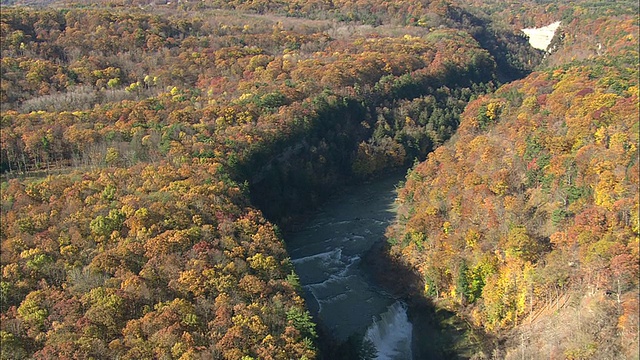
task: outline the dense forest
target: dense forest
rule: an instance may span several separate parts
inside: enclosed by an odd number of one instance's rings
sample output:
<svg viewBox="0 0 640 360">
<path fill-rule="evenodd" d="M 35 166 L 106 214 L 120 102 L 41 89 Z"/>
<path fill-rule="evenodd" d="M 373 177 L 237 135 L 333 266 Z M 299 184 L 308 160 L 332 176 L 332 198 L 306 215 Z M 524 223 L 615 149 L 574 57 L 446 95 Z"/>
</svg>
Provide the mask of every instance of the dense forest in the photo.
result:
<svg viewBox="0 0 640 360">
<path fill-rule="evenodd" d="M 1 241 L 0 330 L 1 358 L 118 358 L 311 359 L 328 354 L 300 295 L 299 284 L 281 236 L 335 188 L 415 163 L 401 192 L 399 224 L 389 230 L 390 253 L 421 276 L 424 295 L 438 306 L 452 310 L 476 327 L 506 340 L 494 353 L 512 356 L 524 331 L 530 358 L 535 350 L 575 359 L 610 353 L 631 357 L 637 352 L 638 280 L 638 24 L 633 3 L 615 7 L 603 2 L 557 5 L 532 2 L 506 7 L 499 2 L 469 3 L 426 1 L 219 1 L 150 3 L 146 1 L 30 4 L 4 1 L 0 18 L 0 66 L 2 205 Z M 531 48 L 517 29 L 558 20 L 565 22 L 549 54 Z M 563 325 L 574 320 L 581 332 L 549 327 L 553 304 Z"/>
<path fill-rule="evenodd" d="M 503 86 L 495 92 L 472 101 L 463 112 L 460 127 L 450 142 L 438 148 L 410 172 L 400 195 L 401 210 L 398 224 L 388 232 L 394 255 L 419 273 L 423 280 L 423 293 L 440 306 L 454 311 L 489 333 L 500 334 L 510 341 L 492 355 L 502 358 L 564 358 L 568 359 L 605 358 L 632 359 L 638 357 L 638 172 L 638 17 L 620 15 L 590 23 L 578 18 L 564 27 L 565 39 L 558 46 L 562 49 L 545 60 L 550 64 L 522 79 Z"/>
</svg>

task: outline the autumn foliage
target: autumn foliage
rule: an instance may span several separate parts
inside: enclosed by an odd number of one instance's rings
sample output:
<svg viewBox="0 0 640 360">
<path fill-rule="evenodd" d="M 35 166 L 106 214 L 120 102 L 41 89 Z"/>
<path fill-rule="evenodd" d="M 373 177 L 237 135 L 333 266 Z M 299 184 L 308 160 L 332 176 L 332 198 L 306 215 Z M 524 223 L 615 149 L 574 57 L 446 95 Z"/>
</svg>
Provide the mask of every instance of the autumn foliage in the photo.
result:
<svg viewBox="0 0 640 360">
<path fill-rule="evenodd" d="M 302 20 L 278 21 L 271 17 L 213 10 L 203 13 L 186 8 L 150 11 L 105 7 L 30 10 L 19 6 L 4 8 L 0 16 L 2 45 L 1 88 L 2 249 L 1 316 L 2 353 L 18 358 L 175 358 L 266 359 L 315 358 L 317 346 L 315 325 L 306 309 L 279 231 L 255 206 L 282 223 L 318 203 L 321 194 L 351 178 L 365 178 L 423 157 L 453 133 L 464 105 L 471 97 L 491 89 L 496 76 L 495 58 L 465 29 L 371 28 L 358 23 Z M 237 3 L 232 9 L 261 13 Z"/>
<path fill-rule="evenodd" d="M 388 230 L 393 254 L 417 271 L 424 281 L 424 294 L 441 305 L 455 310 L 486 331 L 502 334 L 520 325 L 523 332 L 536 321 L 548 317 L 551 309 L 563 307 L 570 297 L 598 314 L 588 320 L 563 319 L 565 325 L 546 323 L 551 330 L 533 327 L 528 355 L 536 358 L 557 351 L 567 358 L 589 358 L 602 355 L 619 357 L 632 356 L 637 350 L 637 328 L 618 325 L 639 314 L 628 305 L 638 295 L 638 124 L 637 21 L 621 16 L 602 22 L 608 24 L 592 37 L 605 36 L 615 50 L 557 67 L 548 67 L 500 88 L 493 94 L 478 98 L 466 107 L 458 131 L 449 143 L 437 149 L 409 173 L 399 198 L 401 206 L 398 225 Z M 598 331 L 571 336 L 566 330 L 597 324 Z M 513 341 L 513 355 L 519 357 L 525 346 L 519 337 Z M 565 338 L 555 345 L 536 341 L 548 335 L 553 339 Z M 568 51 L 574 51 L 579 44 L 572 44 Z M 593 30 L 593 24 L 589 22 L 584 26 Z"/>
<path fill-rule="evenodd" d="M 517 30 L 523 14 L 538 14 L 539 22 L 550 17 L 547 7 L 528 3 L 517 9 L 471 7 L 442 1 L 216 1 L 160 3 L 136 0 L 33 8 L 5 5 L 0 15 L 0 119 L 2 188 L 0 337 L 3 358 L 121 358 L 308 359 L 318 357 L 317 331 L 304 303 L 278 227 L 272 221 L 288 227 L 337 186 L 424 160 L 409 175 L 401 196 L 400 224 L 389 232 L 394 254 L 422 275 L 425 294 L 471 319 L 475 325 L 494 332 L 521 324 L 563 294 L 578 289 L 615 298 L 613 307 L 599 307 L 601 302 L 588 303 L 594 314 L 613 312 L 620 339 L 616 349 L 636 346 L 638 231 L 637 21 L 619 13 L 583 25 L 572 17 L 563 36 L 554 40 L 559 49 L 545 60 L 547 67 L 495 91 L 500 82 L 522 76 L 538 65 L 544 53 L 531 49 Z M 576 346 L 563 354 L 576 359 L 592 348 Z M 588 46 L 597 35 L 605 50 Z"/>
</svg>

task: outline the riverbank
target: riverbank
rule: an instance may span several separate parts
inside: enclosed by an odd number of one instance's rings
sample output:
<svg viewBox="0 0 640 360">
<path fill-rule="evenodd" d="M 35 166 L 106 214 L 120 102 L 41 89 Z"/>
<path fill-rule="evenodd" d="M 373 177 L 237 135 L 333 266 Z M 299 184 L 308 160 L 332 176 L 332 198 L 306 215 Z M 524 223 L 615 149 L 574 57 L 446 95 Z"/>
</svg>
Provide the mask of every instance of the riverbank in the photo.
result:
<svg viewBox="0 0 640 360">
<path fill-rule="evenodd" d="M 475 329 L 462 319 L 451 312 L 438 307 L 423 295 L 424 284 L 419 275 L 390 255 L 388 244 L 385 238 L 377 242 L 362 259 L 362 265 L 365 272 L 371 276 L 371 281 L 395 298 L 399 299 L 408 305 L 407 313 L 409 320 L 413 326 L 412 352 L 414 359 L 448 360 L 453 359 L 468 359 L 478 354 L 490 354 L 494 340 L 479 329 Z"/>
<path fill-rule="evenodd" d="M 287 235 L 289 250 L 305 289 L 308 306 L 317 321 L 321 344 L 321 357 L 327 359 L 353 359 L 361 355 L 362 344 L 372 316 L 378 320 L 398 302 L 406 304 L 405 310 L 411 329 L 411 353 L 413 359 L 468 359 L 477 354 L 490 354 L 494 341 L 453 313 L 438 307 L 423 295 L 424 283 L 418 274 L 390 255 L 389 246 L 384 232 L 396 219 L 395 190 L 404 177 L 402 171 L 352 186 L 345 187 L 328 197 L 326 202 L 313 213 L 297 232 Z M 370 304 L 387 304 L 371 312 Z M 348 323 L 346 327 L 353 330 L 345 331 L 336 321 Z M 352 320 L 355 314 L 366 314 L 358 320 Z M 321 269 L 308 269 L 313 262 Z M 337 317 L 328 313 L 335 311 L 343 315 Z M 371 296 L 381 297 L 385 300 L 372 300 Z M 403 329 L 388 329 L 393 332 Z M 293 242 L 290 236 L 296 236 Z M 326 314 L 320 314 L 323 308 Z"/>
<path fill-rule="evenodd" d="M 360 357 L 363 346 L 363 338 L 370 338 L 369 349 L 380 349 L 381 354 L 396 353 L 387 359 L 411 359 L 410 347 L 412 326 L 407 320 L 406 308 L 397 303 L 398 298 L 372 281 L 375 277 L 368 274 L 368 268 L 363 265 L 363 259 L 376 244 L 383 242 L 385 229 L 396 219 L 396 184 L 404 178 L 404 172 L 394 172 L 382 177 L 336 190 L 334 194 L 328 195 L 324 203 L 313 212 L 306 223 L 294 232 L 285 235 L 288 251 L 299 278 L 307 305 L 317 324 L 322 358 L 329 359 L 351 359 Z M 383 334 L 395 334 L 389 338 Z M 396 334 L 404 334 L 400 339 Z"/>
</svg>

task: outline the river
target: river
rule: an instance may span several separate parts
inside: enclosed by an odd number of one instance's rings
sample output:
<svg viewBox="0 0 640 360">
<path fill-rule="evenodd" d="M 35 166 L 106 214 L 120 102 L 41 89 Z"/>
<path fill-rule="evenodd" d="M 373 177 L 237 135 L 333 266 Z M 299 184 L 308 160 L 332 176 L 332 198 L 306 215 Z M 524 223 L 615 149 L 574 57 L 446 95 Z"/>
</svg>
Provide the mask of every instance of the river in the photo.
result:
<svg viewBox="0 0 640 360">
<path fill-rule="evenodd" d="M 361 261 L 377 242 L 384 241 L 385 230 L 395 218 L 396 184 L 404 178 L 401 173 L 355 187 L 348 188 L 330 197 L 303 228 L 287 236 L 288 250 L 303 288 L 308 307 L 318 323 L 332 335 L 336 341 L 341 342 L 354 335 L 363 337 L 376 347 L 378 359 L 412 359 L 411 343 L 413 327 L 407 316 L 407 306 L 377 285 Z"/>
</svg>

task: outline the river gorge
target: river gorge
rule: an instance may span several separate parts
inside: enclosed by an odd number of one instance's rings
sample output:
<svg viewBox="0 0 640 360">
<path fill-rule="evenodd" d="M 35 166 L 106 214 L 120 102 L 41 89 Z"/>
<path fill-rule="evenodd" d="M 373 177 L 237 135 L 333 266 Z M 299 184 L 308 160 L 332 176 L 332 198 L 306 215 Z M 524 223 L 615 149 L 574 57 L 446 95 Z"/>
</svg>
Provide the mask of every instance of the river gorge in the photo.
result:
<svg viewBox="0 0 640 360">
<path fill-rule="evenodd" d="M 394 202 L 396 195 L 395 187 L 402 176 L 396 175 L 355 187 L 349 188 L 329 198 L 302 229 L 290 235 L 287 241 L 289 252 L 301 282 L 309 309 L 315 316 L 320 325 L 327 329 L 337 341 L 345 341 L 351 336 L 357 335 L 362 336 L 377 348 L 378 359 L 410 359 L 411 355 L 412 324 L 408 321 L 407 306 L 378 285 L 363 265 L 363 259 L 376 243 L 383 241 L 385 229 L 395 218 Z"/>
</svg>

